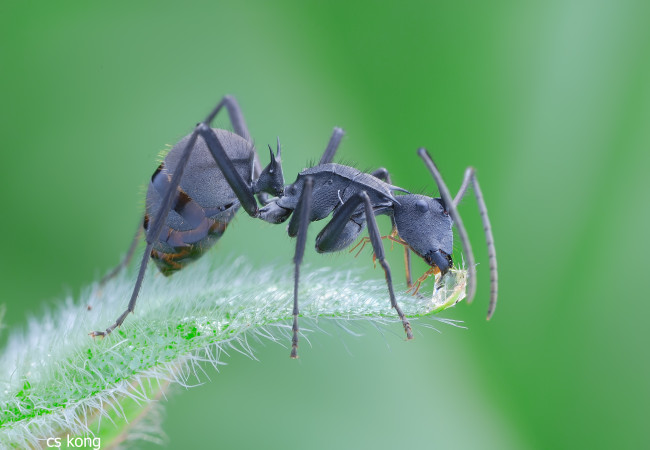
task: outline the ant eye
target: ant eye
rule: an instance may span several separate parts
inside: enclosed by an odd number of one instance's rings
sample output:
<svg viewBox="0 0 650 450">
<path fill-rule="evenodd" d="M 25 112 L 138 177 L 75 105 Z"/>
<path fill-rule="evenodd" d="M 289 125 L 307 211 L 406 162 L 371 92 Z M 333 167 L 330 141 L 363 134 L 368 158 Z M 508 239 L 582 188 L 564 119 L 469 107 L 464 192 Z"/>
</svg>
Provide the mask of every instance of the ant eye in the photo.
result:
<svg viewBox="0 0 650 450">
<path fill-rule="evenodd" d="M 416 207 L 419 212 L 423 213 L 427 211 L 428 210 L 428 206 L 427 203 L 423 200 L 418 200 L 416 203 Z"/>
</svg>

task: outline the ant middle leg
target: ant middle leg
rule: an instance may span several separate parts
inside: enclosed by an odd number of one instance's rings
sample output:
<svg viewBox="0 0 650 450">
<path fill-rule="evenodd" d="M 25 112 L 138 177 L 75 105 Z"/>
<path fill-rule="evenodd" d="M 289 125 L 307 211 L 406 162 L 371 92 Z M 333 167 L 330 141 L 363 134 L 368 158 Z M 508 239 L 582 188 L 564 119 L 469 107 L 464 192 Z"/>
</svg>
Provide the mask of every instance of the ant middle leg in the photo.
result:
<svg viewBox="0 0 650 450">
<path fill-rule="evenodd" d="M 292 359 L 298 358 L 297 350 L 298 348 L 298 334 L 299 330 L 298 321 L 299 310 L 298 301 L 298 292 L 300 269 L 304 254 L 306 244 L 307 232 L 310 221 L 310 217 L 312 200 L 313 178 L 307 177 L 296 209 L 292 215 L 288 227 L 288 234 L 292 237 L 297 237 L 296 242 L 296 248 L 294 258 L 294 294 L 292 336 L 292 347 L 290 355 Z"/>
<path fill-rule="evenodd" d="M 334 127 L 333 131 L 327 146 L 320 160 L 319 165 L 330 163 L 332 162 L 337 150 L 340 143 L 345 133 L 343 129 L 338 127 Z"/>
</svg>

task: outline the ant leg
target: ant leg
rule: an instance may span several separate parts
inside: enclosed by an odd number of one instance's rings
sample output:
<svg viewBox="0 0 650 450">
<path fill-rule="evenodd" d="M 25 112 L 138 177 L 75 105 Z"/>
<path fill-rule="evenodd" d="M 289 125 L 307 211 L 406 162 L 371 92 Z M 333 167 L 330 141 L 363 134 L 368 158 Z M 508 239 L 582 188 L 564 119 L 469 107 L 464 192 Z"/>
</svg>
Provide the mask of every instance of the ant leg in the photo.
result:
<svg viewBox="0 0 650 450">
<path fill-rule="evenodd" d="M 391 180 L 390 175 L 387 169 L 383 167 L 382 167 L 372 172 L 371 171 L 371 175 L 387 183 L 392 185 L 392 181 Z"/>
<path fill-rule="evenodd" d="M 449 191 L 432 159 L 425 148 L 420 148 L 417 153 L 423 160 L 436 182 L 446 211 L 448 211 L 457 228 L 460 239 L 467 259 L 468 269 L 467 296 L 467 301 L 469 304 L 473 300 L 476 290 L 476 273 L 475 260 L 469 239 L 461 218 L 456 207 Z"/>
<path fill-rule="evenodd" d="M 498 278 L 496 253 L 492 231 L 487 209 L 481 189 L 473 167 L 468 167 L 465 172 L 463 181 L 459 190 L 453 200 L 454 206 L 457 206 L 466 193 L 470 183 L 472 184 L 483 226 L 487 245 L 490 270 L 491 287 L 490 292 L 490 302 L 487 317 L 491 318 L 496 307 L 498 291 Z"/>
<path fill-rule="evenodd" d="M 298 334 L 299 330 L 298 323 L 298 316 L 299 312 L 298 299 L 299 273 L 305 250 L 308 226 L 310 222 L 310 214 L 312 199 L 313 177 L 306 177 L 302 193 L 298 205 L 291 218 L 288 228 L 288 232 L 289 236 L 293 237 L 297 236 L 295 253 L 294 258 L 294 295 L 292 337 L 292 348 L 290 357 L 294 359 L 298 358 L 297 352 L 298 344 Z"/>
<path fill-rule="evenodd" d="M 246 183 L 241 176 L 236 170 L 232 162 L 226 153 L 218 137 L 206 121 L 199 124 L 196 128 L 194 133 L 198 133 L 203 138 L 215 161 L 246 212 L 252 217 L 258 217 L 258 209 L 252 189 Z M 174 188 L 178 187 L 177 183 Z M 174 180 L 172 179 L 172 186 Z"/>
<path fill-rule="evenodd" d="M 411 258 L 411 254 L 410 249 L 406 246 L 404 246 L 404 256 L 405 272 L 407 287 L 409 290 L 413 285 L 412 281 Z"/>
<path fill-rule="evenodd" d="M 249 132 L 241 109 L 235 97 L 230 95 L 225 95 L 222 100 L 223 103 L 226 108 L 233 130 L 236 134 L 251 142 L 251 137 Z M 261 168 L 258 169 L 261 173 Z"/>
<path fill-rule="evenodd" d="M 177 190 L 199 134 L 203 136 L 219 167 L 246 211 L 252 216 L 257 217 L 257 205 L 251 189 L 245 183 L 226 154 L 221 144 L 209 125 L 225 104 L 226 100 L 222 99 L 203 122 L 199 123 L 190 136 L 181 156 L 160 206 L 153 221 L 149 225 L 146 235 L 147 244 L 143 255 L 135 285 L 127 308 L 118 318 L 115 323 L 103 331 L 94 331 L 89 334 L 94 337 L 107 335 L 122 324 L 128 314 L 134 311 L 137 297 L 143 281 L 147 266 L 154 244 L 159 238 L 173 202 L 177 196 Z"/>
<path fill-rule="evenodd" d="M 411 268 L 411 252 L 409 247 L 405 245 L 404 248 L 404 258 L 406 277 L 407 288 L 411 288 L 413 285 L 412 281 Z M 388 184 L 392 185 L 392 181 L 389 173 L 387 169 L 382 167 L 370 173 L 375 177 L 387 183 Z M 393 216 L 391 214 L 391 221 L 393 232 L 396 232 L 396 226 L 395 221 Z"/>
<path fill-rule="evenodd" d="M 140 240 L 143 229 L 142 223 L 139 223 L 135 234 L 125 256 L 122 261 L 107 274 L 99 281 L 99 286 L 102 286 L 111 279 L 115 277 L 121 270 L 127 266 L 132 258 L 136 248 Z"/>
<path fill-rule="evenodd" d="M 356 221 L 363 222 L 367 221 L 370 240 L 376 257 L 379 261 L 384 271 L 390 298 L 391 305 L 396 311 L 403 324 L 408 339 L 413 339 L 410 323 L 405 317 L 395 298 L 390 268 L 388 263 L 385 259 L 384 249 L 371 202 L 365 191 L 350 198 L 336 210 L 331 220 L 318 235 L 316 244 L 318 252 L 338 251 L 344 244 L 352 242 L 364 227 Z M 364 209 L 363 218 L 359 217 L 357 209 L 362 202 Z"/>
<path fill-rule="evenodd" d="M 343 129 L 335 126 L 329 142 L 320 160 L 319 165 L 330 163 L 332 162 L 341 140 L 345 133 Z"/>
<path fill-rule="evenodd" d="M 359 255 L 364 249 L 366 245 L 370 241 L 368 237 L 364 237 L 358 241 L 349 251 L 349 253 L 351 253 L 356 250 L 360 245 L 361 247 L 357 252 L 355 255 L 355 258 L 359 256 Z"/>
<path fill-rule="evenodd" d="M 375 254 L 385 272 L 385 276 L 388 287 L 391 302 L 391 306 L 397 311 L 398 315 L 402 321 L 408 340 L 413 339 L 410 323 L 405 317 L 396 301 L 392 283 L 390 268 L 388 263 L 385 259 L 384 250 L 376 220 L 370 200 L 365 190 L 360 195 L 364 202 L 365 212 L 368 224 L 368 231 Z"/>
<path fill-rule="evenodd" d="M 173 175 L 168 189 L 162 201 L 162 205 L 158 210 L 155 218 L 153 222 L 150 226 L 146 234 L 146 240 L 147 244 L 143 255 L 135 285 L 127 308 L 118 318 L 114 324 L 110 326 L 104 331 L 94 331 L 89 334 L 94 337 L 99 336 L 106 336 L 122 324 L 128 314 L 134 311 L 137 298 L 143 281 L 147 266 L 154 244 L 158 239 L 169 212 L 176 193 L 176 189 L 179 185 L 182 176 L 198 136 L 198 126 L 191 135 L 186 145 L 178 165 Z M 223 100 L 215 109 L 208 118 L 212 119 L 223 105 Z"/>
<path fill-rule="evenodd" d="M 223 103 L 226 108 L 229 118 L 231 124 L 235 133 L 249 142 L 253 150 L 252 173 L 253 180 L 257 180 L 262 172 L 262 168 L 259 156 L 253 144 L 253 142 L 240 107 L 235 97 L 230 95 L 225 95 L 222 100 Z M 261 204 L 268 204 L 270 196 L 265 192 L 261 192 L 256 195 Z"/>
</svg>

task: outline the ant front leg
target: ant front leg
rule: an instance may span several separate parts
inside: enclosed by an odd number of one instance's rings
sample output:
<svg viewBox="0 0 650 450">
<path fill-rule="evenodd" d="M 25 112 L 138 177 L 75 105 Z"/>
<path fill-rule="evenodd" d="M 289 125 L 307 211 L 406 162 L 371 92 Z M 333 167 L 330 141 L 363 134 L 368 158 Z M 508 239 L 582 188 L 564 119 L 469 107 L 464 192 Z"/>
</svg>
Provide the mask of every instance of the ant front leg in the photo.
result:
<svg viewBox="0 0 650 450">
<path fill-rule="evenodd" d="M 306 177 L 301 195 L 296 209 L 291 217 L 288 227 L 288 233 L 292 238 L 297 236 L 296 245 L 296 249 L 294 257 L 294 295 L 292 337 L 292 347 L 290 357 L 294 359 L 298 358 L 297 352 L 298 344 L 298 334 L 299 330 L 298 323 L 299 308 L 298 303 L 298 291 L 300 266 L 302 262 L 306 245 L 307 231 L 310 220 L 310 216 L 312 200 L 313 177 Z"/>
<path fill-rule="evenodd" d="M 385 259 L 385 254 L 374 211 L 367 193 L 364 191 L 352 197 L 337 209 L 332 219 L 320 233 L 317 239 L 317 251 L 322 252 L 341 250 L 341 244 L 352 242 L 361 231 L 363 222 L 367 220 L 369 236 L 376 257 L 384 271 L 390 299 L 391 305 L 396 311 L 404 327 L 408 340 L 413 339 L 411 327 L 409 322 L 404 315 L 396 300 L 394 292 L 389 264 Z M 363 203 L 363 218 L 359 217 L 357 209 Z"/>
<path fill-rule="evenodd" d="M 404 245 L 404 259 L 407 288 L 411 289 L 413 285 L 412 281 L 411 268 L 411 253 L 410 249 L 408 245 Z M 389 173 L 387 169 L 382 167 L 370 173 L 375 177 L 387 183 L 392 185 L 392 181 Z M 395 217 L 391 216 L 392 232 L 391 234 L 396 234 L 397 230 L 394 218 Z"/>
<path fill-rule="evenodd" d="M 396 310 L 403 324 L 408 340 L 413 339 L 410 323 L 405 317 L 395 298 L 390 269 L 389 265 L 385 258 L 384 250 L 374 212 L 368 196 L 365 191 L 360 194 L 364 202 L 365 212 L 368 223 L 368 230 L 374 252 L 381 265 L 384 270 L 392 307 Z"/>
</svg>

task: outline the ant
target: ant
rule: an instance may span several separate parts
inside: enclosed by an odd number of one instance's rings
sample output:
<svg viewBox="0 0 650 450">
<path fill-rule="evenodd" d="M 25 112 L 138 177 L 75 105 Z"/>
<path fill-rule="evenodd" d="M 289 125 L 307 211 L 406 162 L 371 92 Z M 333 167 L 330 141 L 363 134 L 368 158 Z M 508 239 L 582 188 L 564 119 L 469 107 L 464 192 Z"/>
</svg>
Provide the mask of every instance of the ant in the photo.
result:
<svg viewBox="0 0 650 450">
<path fill-rule="evenodd" d="M 164 275 L 169 276 L 206 252 L 222 236 L 240 206 L 252 217 L 276 224 L 289 220 L 288 235 L 297 238 L 294 259 L 294 295 L 291 358 L 298 358 L 298 292 L 300 269 L 305 249 L 308 226 L 311 222 L 333 216 L 316 238 L 316 250 L 320 253 L 339 251 L 351 245 L 367 225 L 369 235 L 359 243 L 371 243 L 375 257 L 383 268 L 391 303 L 402 323 L 408 340 L 413 338 L 411 326 L 396 301 L 389 264 L 385 259 L 382 238 L 388 238 L 404 246 L 408 286 L 417 292 L 422 281 L 433 272 L 443 278 L 452 266 L 453 236 L 452 226 L 456 225 L 468 265 L 468 303 L 476 293 L 476 270 L 472 249 L 457 207 L 471 183 L 476 197 L 487 241 L 491 279 L 491 291 L 487 319 L 493 315 L 497 298 L 497 260 L 487 209 L 473 168 L 467 168 L 459 191 L 453 199 L 427 150 L 420 148 L 418 152 L 437 184 L 441 197 L 437 198 L 414 194 L 392 184 L 387 170 L 382 168 L 370 173 L 361 172 L 353 167 L 331 163 L 344 133 L 342 129 L 335 128 L 324 153 L 318 164 L 299 173 L 295 182 L 285 187 L 281 161 L 281 149 L 279 137 L 275 154 L 269 145 L 270 162 L 263 170 L 237 101 L 231 96 L 225 96 L 204 120 L 172 148 L 152 176 L 148 189 L 143 225 L 136 234 L 124 260 L 101 281 L 104 282 L 126 266 L 138 243 L 140 232 L 144 230 L 147 243 L 128 308 L 104 331 L 91 331 L 90 336 L 105 336 L 121 325 L 129 313 L 133 312 L 150 257 Z M 410 271 L 410 250 L 425 260 L 431 268 L 412 286 Z M 210 124 L 225 106 L 234 132 L 211 128 Z M 390 215 L 393 229 L 389 236 L 380 236 L 375 215 Z"/>
</svg>

